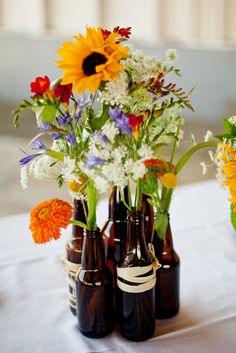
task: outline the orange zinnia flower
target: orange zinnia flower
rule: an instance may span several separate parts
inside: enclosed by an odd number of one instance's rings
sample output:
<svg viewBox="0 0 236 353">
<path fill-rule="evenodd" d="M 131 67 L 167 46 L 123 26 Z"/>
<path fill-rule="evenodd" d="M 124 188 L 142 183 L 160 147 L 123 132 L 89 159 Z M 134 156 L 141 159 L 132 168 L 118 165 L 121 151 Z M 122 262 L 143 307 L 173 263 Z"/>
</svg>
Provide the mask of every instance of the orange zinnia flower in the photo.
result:
<svg viewBox="0 0 236 353">
<path fill-rule="evenodd" d="M 36 206 L 31 212 L 30 217 L 30 223 L 29 227 L 32 233 L 33 238 L 35 243 L 45 243 L 51 240 L 60 238 L 60 228 L 65 228 L 67 227 L 72 216 L 72 208 L 70 204 L 62 200 L 56 199 L 50 199 L 52 200 L 45 201 Z"/>
</svg>

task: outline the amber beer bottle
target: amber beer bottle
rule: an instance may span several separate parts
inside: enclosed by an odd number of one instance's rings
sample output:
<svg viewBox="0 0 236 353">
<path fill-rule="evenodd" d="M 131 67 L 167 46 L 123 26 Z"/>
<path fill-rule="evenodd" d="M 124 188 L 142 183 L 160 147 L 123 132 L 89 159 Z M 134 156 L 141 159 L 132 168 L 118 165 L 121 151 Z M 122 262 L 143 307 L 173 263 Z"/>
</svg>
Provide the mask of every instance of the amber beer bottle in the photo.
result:
<svg viewBox="0 0 236 353">
<path fill-rule="evenodd" d="M 99 230 L 85 231 L 84 236 L 82 259 L 82 269 L 78 274 L 76 280 L 77 297 L 78 319 L 78 328 L 83 335 L 93 338 L 97 338 L 105 336 L 112 331 L 114 322 L 113 288 L 112 281 L 112 273 L 105 264 L 104 253 L 101 234 Z"/>
<path fill-rule="evenodd" d="M 148 196 L 144 194 L 142 194 L 142 207 L 144 215 L 144 228 L 145 238 L 146 244 L 150 243 L 152 239 L 154 228 L 154 224 L 155 220 L 154 215 L 154 211 L 153 207 L 148 201 Z"/>
<path fill-rule="evenodd" d="M 180 261 L 179 257 L 175 251 L 173 245 L 172 234 L 170 224 L 168 221 L 168 225 L 165 239 L 163 240 L 159 238 L 155 231 L 153 237 L 153 244 L 155 249 L 155 253 L 157 258 L 161 265 L 156 274 L 157 279 L 155 288 L 156 292 L 155 296 L 156 304 L 156 318 L 161 319 L 170 318 L 174 316 L 178 313 L 180 304 Z"/>
<path fill-rule="evenodd" d="M 119 316 L 119 323 L 121 334 L 127 339 L 133 341 L 140 341 L 148 339 L 153 336 L 155 329 L 155 285 L 154 287 L 143 292 L 132 293 L 118 289 L 119 294 L 118 298 Z M 128 211 L 127 224 L 127 236 L 124 254 L 123 254 L 117 268 L 143 267 L 149 266 L 154 262 L 147 248 L 145 240 L 144 229 L 144 217 L 142 211 Z M 153 274 L 153 268 L 148 275 Z"/>
<path fill-rule="evenodd" d="M 76 264 L 81 264 L 81 259 L 83 243 L 83 235 L 84 229 L 81 227 L 73 224 L 72 229 L 72 234 L 68 239 L 66 243 L 66 259 L 70 262 Z M 86 220 L 84 212 L 84 206 L 87 209 L 86 201 L 83 208 L 82 200 L 74 199 L 73 206 L 73 219 L 78 220 L 86 224 Z M 74 284 L 73 288 L 69 283 L 70 301 L 70 309 L 75 316 L 76 314 L 76 309 L 75 288 L 75 273 L 68 273 L 68 276 L 70 276 L 70 279 Z"/>
<path fill-rule="evenodd" d="M 113 274 L 113 280 L 116 284 L 116 264 L 120 261 L 122 253 L 124 250 L 127 228 L 127 224 L 126 220 L 127 216 L 127 210 L 123 202 L 122 202 L 120 194 L 117 188 L 117 186 L 113 186 L 109 199 L 109 209 L 108 218 L 101 230 L 102 235 L 104 243 L 105 253 L 105 257 L 106 265 L 109 267 Z M 124 196 L 127 203 L 128 197 L 128 192 L 126 187 L 124 190 Z"/>
</svg>

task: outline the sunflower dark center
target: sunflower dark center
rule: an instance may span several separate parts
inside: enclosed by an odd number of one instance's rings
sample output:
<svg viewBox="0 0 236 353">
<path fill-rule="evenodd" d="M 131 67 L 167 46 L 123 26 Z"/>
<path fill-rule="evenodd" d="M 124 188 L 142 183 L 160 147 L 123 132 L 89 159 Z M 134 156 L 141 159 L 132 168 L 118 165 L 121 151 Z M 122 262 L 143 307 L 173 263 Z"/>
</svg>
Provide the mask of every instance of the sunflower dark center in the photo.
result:
<svg viewBox="0 0 236 353">
<path fill-rule="evenodd" d="M 90 76 L 96 73 L 96 66 L 99 65 L 103 64 L 107 62 L 107 57 L 106 59 L 105 55 L 95 52 L 93 52 L 93 53 L 86 57 L 83 62 L 82 67 L 85 76 Z"/>
</svg>

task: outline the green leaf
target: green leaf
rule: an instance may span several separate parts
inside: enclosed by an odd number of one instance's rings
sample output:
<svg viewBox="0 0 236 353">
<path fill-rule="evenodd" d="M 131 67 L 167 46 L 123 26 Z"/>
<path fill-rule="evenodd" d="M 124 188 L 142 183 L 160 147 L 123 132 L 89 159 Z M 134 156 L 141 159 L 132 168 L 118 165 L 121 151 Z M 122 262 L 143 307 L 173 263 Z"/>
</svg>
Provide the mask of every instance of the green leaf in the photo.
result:
<svg viewBox="0 0 236 353">
<path fill-rule="evenodd" d="M 154 227 L 157 233 L 158 237 L 164 240 L 166 235 L 166 232 L 168 224 L 168 214 L 166 213 L 157 213 L 157 216 L 156 221 Z"/>
<path fill-rule="evenodd" d="M 56 106 L 54 105 L 45 105 L 38 107 L 40 106 L 34 107 L 32 108 L 36 115 L 36 117 L 38 125 L 39 125 L 43 122 L 45 122 L 52 123 L 56 115 Z"/>
<path fill-rule="evenodd" d="M 216 147 L 217 145 L 217 143 L 215 142 L 203 142 L 193 147 L 184 154 L 179 160 L 176 165 L 175 170 L 175 174 L 178 174 L 182 169 L 195 152 L 197 152 L 197 151 L 207 147 Z"/>
<path fill-rule="evenodd" d="M 223 124 L 226 134 L 230 135 L 231 136 L 236 136 L 236 127 L 227 119 L 223 119 Z"/>
<path fill-rule="evenodd" d="M 156 193 L 158 189 L 158 185 L 157 174 L 156 170 L 152 170 L 151 168 L 147 171 L 146 175 L 146 179 L 144 180 L 142 180 L 141 189 L 142 187 L 142 192 L 148 195 L 151 195 Z"/>
<path fill-rule="evenodd" d="M 63 175 L 61 174 L 57 176 L 57 182 L 60 189 L 64 183 Z"/>
<path fill-rule="evenodd" d="M 63 162 L 64 160 L 64 155 L 63 153 L 48 149 L 49 150 L 45 150 L 44 154 L 45 154 L 53 158 Z"/>
<path fill-rule="evenodd" d="M 70 220 L 70 223 L 78 226 L 87 230 L 88 230 L 88 226 L 84 223 L 80 221 L 76 220 Z"/>
<path fill-rule="evenodd" d="M 234 205 L 231 205 L 231 222 L 234 229 L 235 231 L 236 229 L 236 212 L 235 207 L 236 205 L 232 204 Z"/>
<path fill-rule="evenodd" d="M 88 117 L 90 118 L 89 124 L 93 131 L 100 130 L 106 122 L 108 119 L 108 112 L 109 106 L 104 104 L 103 107 L 103 109 L 101 115 L 99 117 L 95 117 L 94 114 Z"/>
</svg>

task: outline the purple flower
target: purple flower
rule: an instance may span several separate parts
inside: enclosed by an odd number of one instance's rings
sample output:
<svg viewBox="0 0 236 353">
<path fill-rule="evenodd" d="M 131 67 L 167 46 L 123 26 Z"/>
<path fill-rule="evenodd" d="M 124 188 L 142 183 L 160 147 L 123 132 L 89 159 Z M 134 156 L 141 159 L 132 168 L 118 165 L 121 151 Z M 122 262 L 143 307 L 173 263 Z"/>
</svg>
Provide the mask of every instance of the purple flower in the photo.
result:
<svg viewBox="0 0 236 353">
<path fill-rule="evenodd" d="M 26 156 L 20 159 L 19 161 L 20 165 L 25 165 L 27 164 L 36 157 L 40 155 L 39 153 L 31 155 L 28 154 L 21 149 L 20 149 Z"/>
<path fill-rule="evenodd" d="M 157 96 L 153 93 L 151 92 L 149 93 L 154 103 L 157 99 Z"/>
<path fill-rule="evenodd" d="M 71 132 L 69 136 L 67 137 L 66 135 L 65 138 L 70 144 L 74 146 L 76 143 L 76 137 L 74 132 Z"/>
<path fill-rule="evenodd" d="M 77 112 L 74 119 L 75 119 L 76 123 L 78 123 L 79 119 L 80 119 L 82 114 L 82 110 L 78 111 L 80 112 Z"/>
<path fill-rule="evenodd" d="M 116 123 L 116 127 L 118 128 L 120 132 L 123 132 L 131 136 L 131 129 L 129 125 L 129 118 L 118 108 L 109 108 L 109 115 L 112 120 Z"/>
<path fill-rule="evenodd" d="M 94 99 L 94 94 L 86 94 L 84 93 L 80 95 L 78 101 L 78 107 L 81 111 L 82 110 L 88 105 L 90 101 Z"/>
<path fill-rule="evenodd" d="M 62 115 L 57 118 L 58 124 L 61 126 L 67 126 L 71 120 L 71 118 L 70 114 L 67 113 L 66 115 Z"/>
<path fill-rule="evenodd" d="M 59 134 L 55 133 L 52 133 L 51 136 L 53 140 L 58 140 L 62 137 L 64 137 L 64 133 L 57 133 Z"/>
<path fill-rule="evenodd" d="M 32 145 L 32 149 L 35 150 L 45 150 L 46 148 L 46 147 L 43 142 L 39 139 L 35 139 L 37 140 L 33 141 Z"/>
<path fill-rule="evenodd" d="M 86 159 L 87 157 L 86 163 L 86 167 L 89 169 L 91 169 L 96 166 L 104 163 L 105 161 L 105 160 L 90 154 L 86 154 Z"/>
<path fill-rule="evenodd" d="M 50 130 L 51 128 L 52 130 L 52 125 L 51 124 L 46 122 L 42 122 L 40 126 L 39 125 L 39 130 L 43 132 L 46 131 Z"/>
</svg>

